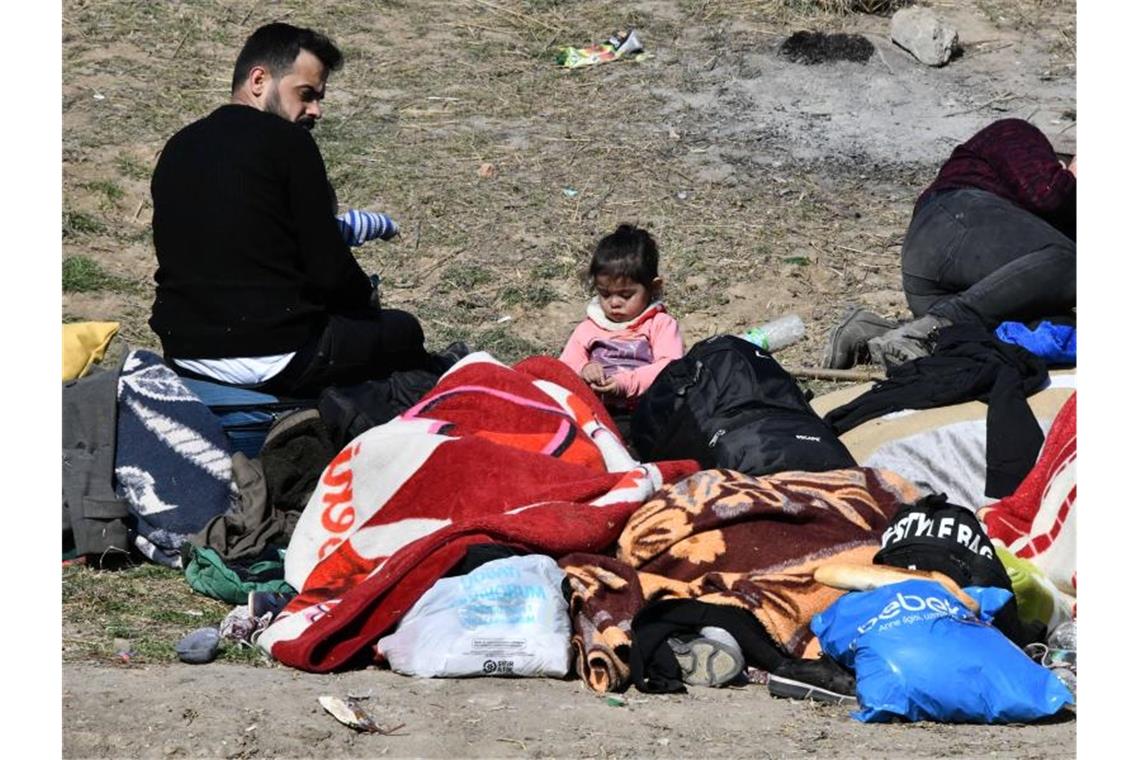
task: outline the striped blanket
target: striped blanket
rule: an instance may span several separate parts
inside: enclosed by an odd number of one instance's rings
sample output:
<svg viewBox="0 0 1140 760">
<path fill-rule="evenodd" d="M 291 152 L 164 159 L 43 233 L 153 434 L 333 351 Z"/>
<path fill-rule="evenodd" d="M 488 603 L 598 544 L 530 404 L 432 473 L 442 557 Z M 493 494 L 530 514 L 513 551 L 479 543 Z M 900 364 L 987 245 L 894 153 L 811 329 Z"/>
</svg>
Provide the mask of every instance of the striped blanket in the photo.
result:
<svg viewBox="0 0 1140 760">
<path fill-rule="evenodd" d="M 829 561 L 871 565 L 885 527 L 902 504 L 916 500 L 921 495 L 911 483 L 887 470 L 854 468 L 815 473 L 797 471 L 754 477 L 724 469 L 702 471 L 665 488 L 633 514 L 619 539 L 616 558 L 575 554 L 559 562 L 571 579 L 573 639 L 580 675 L 595 692 L 620 691 L 629 683 L 632 617 L 647 603 L 666 598 L 685 598 L 747 609 L 758 619 L 770 636 L 792 656 L 818 657 L 819 645 L 809 629 L 812 616 L 825 610 L 843 592 L 818 584 L 812 576 L 816 567 Z"/>
<path fill-rule="evenodd" d="M 632 513 L 663 485 L 693 473 L 697 464 L 685 461 L 640 465 L 625 451 L 603 406 L 571 369 L 550 357 L 533 357 L 510 369 L 483 352 L 464 357 L 419 403 L 401 416 L 356 438 L 328 465 L 296 526 L 286 554 L 285 579 L 300 592 L 257 641 L 259 646 L 283 663 L 306 671 L 327 672 L 376 658 L 375 641 L 390 630 L 421 596 L 462 558 L 471 544 L 495 542 L 557 558 L 572 552 L 601 552 L 614 543 Z"/>
</svg>

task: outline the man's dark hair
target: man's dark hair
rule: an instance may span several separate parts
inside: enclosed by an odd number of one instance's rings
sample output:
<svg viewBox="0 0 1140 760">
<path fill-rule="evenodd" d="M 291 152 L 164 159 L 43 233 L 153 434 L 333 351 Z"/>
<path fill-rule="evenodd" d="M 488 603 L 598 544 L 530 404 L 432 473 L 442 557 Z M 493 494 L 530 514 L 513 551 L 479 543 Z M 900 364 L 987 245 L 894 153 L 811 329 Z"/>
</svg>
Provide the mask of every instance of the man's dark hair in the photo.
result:
<svg viewBox="0 0 1140 760">
<path fill-rule="evenodd" d="M 256 65 L 264 65 L 275 79 L 285 75 L 292 67 L 301 50 L 306 50 L 316 56 L 329 71 L 335 71 L 341 66 L 343 59 L 341 52 L 328 37 L 311 29 L 298 27 L 277 21 L 258 28 L 246 41 L 235 63 L 231 92 L 236 92 L 249 75 L 250 70 Z"/>
</svg>

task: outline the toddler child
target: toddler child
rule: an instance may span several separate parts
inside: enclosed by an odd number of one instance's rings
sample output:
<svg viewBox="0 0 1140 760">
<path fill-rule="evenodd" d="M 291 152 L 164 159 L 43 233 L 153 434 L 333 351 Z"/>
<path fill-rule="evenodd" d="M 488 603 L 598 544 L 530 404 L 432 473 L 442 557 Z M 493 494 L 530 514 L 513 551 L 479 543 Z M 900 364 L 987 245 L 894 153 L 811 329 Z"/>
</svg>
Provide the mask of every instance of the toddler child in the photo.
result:
<svg viewBox="0 0 1140 760">
<path fill-rule="evenodd" d="M 669 361 L 683 357 L 684 350 L 679 325 L 666 311 L 660 297 L 663 281 L 658 272 L 658 251 L 656 243 L 648 231 L 629 224 L 623 224 L 599 242 L 589 266 L 588 275 L 596 294 L 586 306 L 587 318 L 576 327 L 559 359 L 574 369 L 607 406 L 620 411 L 629 412 Z"/>
</svg>

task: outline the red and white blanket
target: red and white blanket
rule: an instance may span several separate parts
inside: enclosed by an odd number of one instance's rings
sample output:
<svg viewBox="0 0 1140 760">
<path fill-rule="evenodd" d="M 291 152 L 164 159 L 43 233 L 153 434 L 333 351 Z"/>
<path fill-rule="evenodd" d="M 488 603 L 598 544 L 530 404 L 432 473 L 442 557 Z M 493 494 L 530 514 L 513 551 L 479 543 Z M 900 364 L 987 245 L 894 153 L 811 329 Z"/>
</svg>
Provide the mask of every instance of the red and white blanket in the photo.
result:
<svg viewBox="0 0 1140 760">
<path fill-rule="evenodd" d="M 1075 615 L 1076 575 L 1076 453 L 1077 447 L 1076 394 L 1073 394 L 1059 411 L 1051 426 L 1036 465 L 1014 493 L 977 512 L 994 544 L 1006 547 L 1016 556 L 1031 561 L 1058 590 L 1071 599 L 1071 615 Z"/>
<path fill-rule="evenodd" d="M 406 611 L 476 543 L 505 543 L 558 558 L 572 552 L 601 552 L 615 541 L 632 513 L 660 487 L 697 471 L 695 461 L 640 464 L 630 457 L 615 434 L 613 422 L 597 398 L 569 368 L 551 357 L 533 357 L 510 369 L 483 352 L 465 357 L 414 407 L 403 415 L 356 438 L 328 465 L 297 524 L 286 554 L 285 577 L 300 593 L 259 638 L 258 645 L 285 665 L 322 673 L 374 658 L 375 640 L 395 626 Z"/>
</svg>

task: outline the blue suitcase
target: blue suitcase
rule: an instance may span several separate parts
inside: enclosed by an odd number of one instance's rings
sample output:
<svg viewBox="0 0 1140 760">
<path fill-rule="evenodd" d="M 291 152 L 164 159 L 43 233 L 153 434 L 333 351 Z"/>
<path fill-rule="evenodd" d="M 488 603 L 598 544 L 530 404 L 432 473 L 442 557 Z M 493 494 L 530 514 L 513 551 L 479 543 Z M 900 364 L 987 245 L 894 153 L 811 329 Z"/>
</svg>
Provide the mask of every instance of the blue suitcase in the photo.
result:
<svg viewBox="0 0 1140 760">
<path fill-rule="evenodd" d="M 183 383 L 218 417 L 231 445 L 231 452 L 241 452 L 251 458 L 258 456 L 270 428 L 278 419 L 295 410 L 315 407 L 316 399 L 288 399 L 261 392 L 194 379 L 182 378 Z"/>
</svg>

